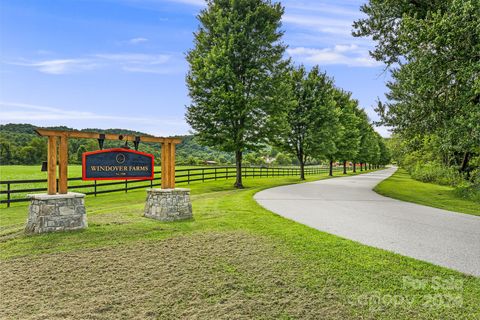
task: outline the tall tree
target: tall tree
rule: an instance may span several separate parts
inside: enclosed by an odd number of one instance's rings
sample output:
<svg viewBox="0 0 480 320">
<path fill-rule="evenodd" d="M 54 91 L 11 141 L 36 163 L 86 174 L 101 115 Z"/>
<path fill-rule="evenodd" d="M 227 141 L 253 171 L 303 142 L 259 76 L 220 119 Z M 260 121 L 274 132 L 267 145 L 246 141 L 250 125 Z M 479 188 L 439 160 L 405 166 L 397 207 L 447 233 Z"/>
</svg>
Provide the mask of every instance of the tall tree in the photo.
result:
<svg viewBox="0 0 480 320">
<path fill-rule="evenodd" d="M 301 66 L 291 71 L 289 80 L 290 88 L 289 93 L 290 95 L 286 118 L 286 124 L 280 135 L 277 136 L 275 141 L 279 147 L 297 157 L 300 165 L 300 179 L 305 179 L 304 170 L 305 164 L 308 158 L 322 158 L 325 154 L 335 152 L 336 148 L 334 142 L 334 138 L 336 134 L 336 126 L 338 114 L 333 97 L 334 91 L 333 81 L 325 74 L 321 72 L 318 66 L 313 67 L 310 72 L 306 73 L 305 67 Z"/>
<path fill-rule="evenodd" d="M 281 19 L 284 9 L 280 4 L 265 0 L 208 0 L 206 9 L 202 10 L 198 17 L 201 25 L 194 35 L 195 48 L 188 52 L 187 57 L 190 67 L 186 80 L 192 102 L 187 109 L 186 120 L 196 132 L 200 142 L 209 146 L 214 146 L 221 150 L 235 153 L 237 171 L 235 187 L 242 188 L 242 157 L 245 150 L 257 150 L 276 127 L 281 124 L 282 110 L 285 99 L 282 98 L 285 69 L 289 62 L 283 59 L 285 46 L 282 42 Z"/>
<path fill-rule="evenodd" d="M 445 11 L 451 0 L 369 0 L 368 3 L 361 5 L 360 10 L 367 16 L 354 22 L 354 30 L 353 35 L 357 37 L 371 37 L 376 43 L 375 49 L 369 54 L 378 61 L 382 61 L 388 66 L 398 63 L 406 52 L 402 42 L 398 39 L 403 17 L 414 17 L 421 20 L 426 18 L 430 12 L 437 11 Z M 414 37 L 411 33 L 410 37 Z"/>
<path fill-rule="evenodd" d="M 415 139 L 419 134 L 424 137 L 434 135 L 442 138 L 439 151 L 461 159 L 456 162 L 461 171 L 465 171 L 471 158 L 480 142 L 480 55 L 480 33 L 479 22 L 480 0 L 435 0 L 431 1 L 403 0 L 370 0 L 368 4 L 361 7 L 368 17 L 355 22 L 356 36 L 370 36 L 378 43 L 372 56 L 392 67 L 392 79 L 388 84 L 387 103 L 379 103 L 377 111 L 381 116 L 383 124 L 394 128 L 394 132 L 408 139 Z"/>
<path fill-rule="evenodd" d="M 0 165 L 5 165 L 12 164 L 12 155 L 11 146 L 9 142 L 2 140 L 0 140 Z"/>
<path fill-rule="evenodd" d="M 379 144 L 380 152 L 380 156 L 378 164 L 381 165 L 387 165 L 389 162 L 390 164 L 391 157 L 391 153 L 387 146 L 387 145 L 384 138 L 380 137 L 379 136 L 378 146 Z"/>
<path fill-rule="evenodd" d="M 358 125 L 359 119 L 356 114 L 356 110 L 358 109 L 358 101 L 351 99 L 351 93 L 338 89 L 335 91 L 335 101 L 340 111 L 339 122 L 340 125 L 337 131 L 336 147 L 337 150 L 334 154 L 330 155 L 330 175 L 332 175 L 333 168 L 332 167 L 333 160 L 340 160 L 343 164 L 343 173 L 346 174 L 346 165 L 347 161 L 354 160 L 358 152 L 361 137 Z"/>
<path fill-rule="evenodd" d="M 358 120 L 357 124 L 357 128 L 360 134 L 360 140 L 357 152 L 354 159 L 354 172 L 356 172 L 356 164 L 359 163 L 361 172 L 363 169 L 363 164 L 368 160 L 370 149 L 370 144 L 369 140 L 371 136 L 373 130 L 370 124 L 368 117 L 366 113 L 363 109 L 356 109 L 355 113 Z"/>
</svg>

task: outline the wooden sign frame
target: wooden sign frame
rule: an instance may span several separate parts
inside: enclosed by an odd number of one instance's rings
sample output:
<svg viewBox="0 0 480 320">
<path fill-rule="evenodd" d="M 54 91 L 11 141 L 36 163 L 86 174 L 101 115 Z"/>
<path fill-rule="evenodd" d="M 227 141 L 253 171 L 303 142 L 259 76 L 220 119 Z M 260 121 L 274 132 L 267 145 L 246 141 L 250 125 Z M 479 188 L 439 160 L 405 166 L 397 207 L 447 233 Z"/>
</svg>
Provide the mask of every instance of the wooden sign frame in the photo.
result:
<svg viewBox="0 0 480 320">
<path fill-rule="evenodd" d="M 86 181 L 101 180 L 154 180 L 154 155 L 134 150 L 131 150 L 119 148 L 112 148 L 110 149 L 100 150 L 88 152 L 84 152 L 82 155 L 82 180 Z M 151 168 L 152 168 L 150 176 L 134 176 L 120 177 L 122 176 L 116 177 L 104 177 L 88 178 L 86 172 L 86 158 L 90 155 L 100 154 L 102 153 L 106 153 L 109 152 L 120 152 L 143 155 L 151 159 Z"/>
<path fill-rule="evenodd" d="M 68 173 L 68 139 L 72 138 L 85 139 L 100 139 L 100 133 L 93 132 L 73 131 L 56 130 L 37 128 L 35 130 L 38 135 L 48 137 L 47 182 L 47 191 L 49 195 L 53 195 L 57 193 L 57 154 L 58 156 L 59 175 L 58 194 L 66 194 L 68 191 L 68 183 L 67 179 Z M 175 188 L 175 155 L 176 145 L 181 143 L 181 139 L 146 136 L 140 136 L 113 134 L 103 134 L 105 140 L 135 141 L 137 137 L 142 142 L 151 142 L 161 144 L 161 189 L 171 189 Z"/>
</svg>

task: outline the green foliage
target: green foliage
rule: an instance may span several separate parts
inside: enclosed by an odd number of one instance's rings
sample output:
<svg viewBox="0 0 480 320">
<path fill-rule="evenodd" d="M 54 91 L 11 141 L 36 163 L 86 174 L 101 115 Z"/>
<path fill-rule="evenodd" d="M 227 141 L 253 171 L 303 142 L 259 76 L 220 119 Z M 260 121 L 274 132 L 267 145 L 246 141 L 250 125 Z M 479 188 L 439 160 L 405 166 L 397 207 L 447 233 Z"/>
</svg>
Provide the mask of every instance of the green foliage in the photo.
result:
<svg viewBox="0 0 480 320">
<path fill-rule="evenodd" d="M 464 155 L 459 153 L 455 154 L 451 154 L 441 149 L 442 138 L 432 135 L 423 137 L 418 136 L 413 139 L 408 140 L 404 139 L 397 135 L 394 135 L 389 142 L 395 160 L 409 172 L 413 178 L 423 182 L 427 182 L 456 187 L 455 191 L 457 195 L 467 199 L 478 201 L 480 192 L 480 156 L 473 156 L 470 160 L 466 170 L 460 170 L 463 160 Z"/>
<path fill-rule="evenodd" d="M 362 5 L 360 10 L 368 16 L 355 21 L 353 25 L 355 29 L 353 35 L 359 37 L 370 37 L 377 42 L 375 48 L 371 53 L 372 57 L 389 65 L 391 65 L 399 62 L 405 53 L 404 45 L 399 40 L 399 30 L 402 25 L 402 18 L 407 17 L 413 17 L 420 20 L 424 19 L 432 12 L 442 12 L 446 9 L 451 0 L 421 0 L 417 1 L 407 0 L 369 0 L 368 3 Z"/>
<path fill-rule="evenodd" d="M 281 130 L 272 140 L 283 150 L 297 157 L 302 169 L 300 175 L 301 179 L 304 179 L 303 168 L 308 158 L 315 158 L 319 159 L 323 157 L 327 154 L 336 152 L 335 138 L 339 128 L 337 120 L 340 112 L 336 107 L 334 99 L 334 86 L 332 80 L 316 66 L 307 73 L 304 67 L 300 66 L 299 68 L 293 68 L 290 73 L 287 82 L 290 84 L 288 93 L 289 101 L 286 112 L 286 122 Z"/>
<path fill-rule="evenodd" d="M 275 160 L 275 164 L 278 165 L 291 165 L 293 164 L 293 160 L 291 156 L 288 154 L 284 153 L 280 153 L 276 156 Z"/>
<path fill-rule="evenodd" d="M 199 30 L 194 35 L 195 48 L 189 51 L 186 58 L 191 67 L 187 76 L 187 84 L 192 103 L 187 109 L 186 119 L 195 131 L 199 140 L 206 145 L 215 147 L 223 151 L 235 152 L 237 165 L 241 170 L 242 153 L 246 151 L 259 149 L 279 122 L 277 118 L 281 114 L 284 70 L 288 62 L 283 59 L 285 45 L 280 42 L 283 32 L 279 31 L 284 10 L 278 3 L 273 5 L 270 1 L 258 0 L 240 0 L 236 1 L 218 0 L 208 0 L 206 9 L 202 10 L 198 17 L 200 24 Z M 238 170 L 236 186 L 242 187 L 240 170 Z"/>
<path fill-rule="evenodd" d="M 77 162 L 81 163 L 82 161 L 82 157 L 83 153 L 87 151 L 86 147 L 83 145 L 81 145 L 77 150 Z"/>
<path fill-rule="evenodd" d="M 459 191 L 450 186 L 444 186 L 437 184 L 422 182 L 414 180 L 405 169 L 400 169 L 389 178 L 383 181 L 375 187 L 374 191 L 386 196 L 401 200 L 443 209 L 453 211 L 471 214 L 480 216 L 480 202 L 464 194 L 459 194 Z"/>
<path fill-rule="evenodd" d="M 368 117 L 365 111 L 360 109 L 356 109 L 355 111 L 358 118 L 357 127 L 360 133 L 360 143 L 358 151 L 354 160 L 358 163 L 376 163 L 380 158 L 380 148 L 378 142 L 379 137 L 375 132 L 370 124 Z"/>
<path fill-rule="evenodd" d="M 422 181 L 429 181 L 456 186 L 470 194 L 477 188 L 471 180 L 472 173 L 480 168 L 480 164 L 470 161 L 480 154 L 480 69 L 480 33 L 479 22 L 480 0 L 437 0 L 433 1 L 387 0 L 371 0 L 360 9 L 368 16 L 355 22 L 355 36 L 371 36 L 377 43 L 372 55 L 375 59 L 386 63 L 391 69 L 391 80 L 386 84 L 389 90 L 386 103 L 379 103 L 376 110 L 381 116 L 381 123 L 393 128 L 395 135 L 389 143 L 394 157 L 398 163 L 406 167 L 414 177 Z"/>
<path fill-rule="evenodd" d="M 39 164 L 43 161 L 47 161 L 47 142 L 45 138 L 38 137 L 34 132 L 35 126 L 27 124 L 9 124 L 5 125 L 0 125 L 0 162 L 2 165 L 17 164 Z M 178 165 L 186 164 L 195 165 L 202 164 L 207 160 L 213 160 L 220 164 L 230 164 L 234 161 L 231 154 L 200 145 L 193 136 L 179 136 L 182 141 L 177 147 L 176 160 Z M 94 151 L 99 149 L 98 142 L 94 139 L 69 139 L 69 162 L 73 164 L 77 164 L 81 163 L 81 154 L 86 151 Z M 139 147 L 139 151 L 154 154 L 156 163 L 159 164 L 160 156 L 160 148 L 158 144 L 144 143 L 140 143 Z M 149 134 L 123 129 L 112 129 L 104 130 L 93 128 L 81 130 L 103 133 L 128 134 L 146 136 Z M 103 148 L 121 147 L 125 142 L 106 140 Z M 73 130 L 72 128 L 62 127 L 52 127 L 52 129 Z M 131 141 L 128 146 L 133 147 Z"/>
<path fill-rule="evenodd" d="M 425 182 L 429 182 L 436 183 L 442 185 L 456 186 L 464 181 L 463 177 L 458 171 L 451 167 L 447 167 L 442 165 L 441 163 L 435 162 L 419 163 L 417 162 L 415 166 L 410 169 L 410 173 L 413 178 L 420 181 Z"/>
<path fill-rule="evenodd" d="M 32 264 L 54 259 L 56 269 L 60 266 L 65 270 L 88 271 L 79 268 L 78 264 L 82 257 L 91 260 L 81 264 L 81 268 L 89 268 L 88 263 L 94 264 L 94 271 L 100 264 L 103 275 L 114 271 L 126 280 L 130 272 L 140 274 L 133 287 L 126 286 L 118 277 L 102 282 L 128 296 L 124 288 L 142 293 L 140 304 L 151 295 L 152 276 L 163 276 L 142 262 L 124 263 L 129 251 L 140 251 L 141 256 L 154 257 L 150 262 L 161 264 L 160 269 L 179 268 L 183 274 L 175 282 L 185 282 L 189 289 L 184 292 L 175 292 L 170 285 L 159 292 L 164 296 L 168 293 L 177 303 L 173 309 L 178 314 L 197 315 L 192 309 L 191 299 L 196 299 L 195 308 L 204 307 L 199 317 L 208 318 L 231 317 L 231 310 L 241 310 L 244 318 L 274 318 L 411 319 L 474 319 L 479 317 L 480 279 L 431 264 L 328 234 L 271 213 L 254 201 L 253 195 L 263 189 L 298 182 L 294 177 L 252 178 L 245 190 L 234 190 L 228 180 L 190 184 L 195 219 L 166 223 L 142 217 L 145 201 L 145 190 L 88 197 L 87 214 L 90 226 L 85 230 L 63 233 L 53 233 L 27 237 L 21 233 L 28 213 L 25 205 L 0 210 L 2 271 L 2 279 L 5 283 L 5 272 L 13 269 L 18 279 L 37 271 Z M 103 306 L 87 310 L 93 318 L 117 318 L 125 309 L 107 307 L 113 303 L 108 290 L 102 290 L 93 297 L 82 291 L 73 291 L 73 287 L 91 286 L 97 279 L 95 273 L 89 278 L 70 278 L 62 282 L 65 286 L 49 294 L 43 289 L 36 293 L 44 299 L 33 299 L 27 304 L 21 299 L 23 286 L 18 285 L 18 305 L 25 309 L 25 317 L 37 316 L 31 307 L 41 306 L 43 313 L 65 318 L 71 314 L 59 307 L 72 300 L 76 308 L 98 301 Z M 432 308 L 425 296 L 432 297 L 440 293 L 433 285 L 420 290 L 405 285 L 405 276 L 424 281 L 434 279 L 454 279 L 462 284 L 461 296 L 463 303 L 458 307 L 449 305 Z M 347 302 L 359 301 L 369 292 L 391 296 L 402 294 L 412 303 L 372 310 L 372 304 Z M 231 259 L 231 252 L 222 250 L 222 246 L 241 248 L 231 234 L 239 234 L 251 240 L 252 246 L 248 248 L 248 265 Z M 172 309 L 171 304 L 160 304 L 155 294 L 152 307 L 132 316 L 142 317 L 157 316 L 162 305 Z M 200 264 L 200 272 L 192 272 L 192 261 L 219 261 L 217 268 L 209 269 Z M 39 288 L 52 288 L 53 279 L 42 273 L 33 282 Z M 172 262 L 161 255 L 150 254 L 158 247 L 169 250 L 172 256 L 181 256 L 180 260 Z M 198 239 L 212 239 L 205 243 L 209 250 L 196 252 L 193 259 L 187 254 L 197 247 Z M 213 279 L 205 290 L 198 290 L 198 282 Z M 110 262 L 105 256 L 98 262 L 99 256 L 112 251 L 117 253 Z M 1 306 L 5 312 L 15 307 L 12 302 Z M 285 281 L 285 268 L 294 271 L 287 274 L 290 281 Z M 256 243 L 272 245 L 268 251 Z M 278 298 L 295 301 L 290 306 Z M 54 297 L 50 304 L 44 303 L 46 297 Z M 327 176 L 307 177 L 311 181 Z M 218 308 L 216 304 L 226 305 L 225 309 Z M 264 275 L 274 280 L 265 282 Z M 436 196 L 437 189 L 428 196 Z M 191 248 L 184 250 L 183 243 Z M 408 186 L 400 190 L 412 190 Z"/>
<path fill-rule="evenodd" d="M 8 164 L 12 162 L 12 155 L 11 146 L 8 142 L 4 140 L 0 140 L 0 163 L 3 163 Z"/>
<path fill-rule="evenodd" d="M 357 110 L 359 110 L 358 101 L 351 98 L 351 94 L 342 90 L 337 89 L 335 96 L 336 104 L 340 111 L 339 119 L 340 125 L 337 131 L 336 147 L 337 149 L 336 153 L 331 155 L 332 160 L 348 161 L 356 158 L 359 151 L 361 137 L 361 133 L 359 127 L 359 123 L 362 119 L 357 116 Z"/>
</svg>

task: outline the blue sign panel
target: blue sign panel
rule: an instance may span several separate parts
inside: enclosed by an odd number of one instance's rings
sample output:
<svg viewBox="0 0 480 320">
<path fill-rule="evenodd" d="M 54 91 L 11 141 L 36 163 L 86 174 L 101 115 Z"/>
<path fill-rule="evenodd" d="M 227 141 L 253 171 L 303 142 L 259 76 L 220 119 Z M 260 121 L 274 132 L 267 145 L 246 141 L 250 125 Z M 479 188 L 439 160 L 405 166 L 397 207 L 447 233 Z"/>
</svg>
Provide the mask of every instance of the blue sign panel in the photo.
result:
<svg viewBox="0 0 480 320">
<path fill-rule="evenodd" d="M 116 148 L 83 153 L 82 164 L 82 180 L 104 180 L 153 179 L 154 175 L 154 159 L 153 155 L 145 153 L 127 149 Z"/>
</svg>

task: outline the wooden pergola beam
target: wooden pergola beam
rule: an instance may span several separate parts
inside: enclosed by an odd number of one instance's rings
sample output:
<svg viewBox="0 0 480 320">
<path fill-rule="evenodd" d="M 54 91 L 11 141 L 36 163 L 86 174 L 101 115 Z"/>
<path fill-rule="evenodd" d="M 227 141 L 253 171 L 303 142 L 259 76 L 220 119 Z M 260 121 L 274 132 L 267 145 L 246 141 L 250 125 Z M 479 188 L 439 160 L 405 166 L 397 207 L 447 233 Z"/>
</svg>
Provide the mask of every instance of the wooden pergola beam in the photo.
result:
<svg viewBox="0 0 480 320">
<path fill-rule="evenodd" d="M 73 131 L 58 130 L 37 128 L 35 130 L 38 135 L 47 137 L 52 136 L 59 137 L 64 136 L 68 138 L 91 139 L 99 139 L 100 133 L 93 132 Z M 136 137 L 140 137 L 140 141 L 143 142 L 164 143 L 165 142 L 176 144 L 182 143 L 180 139 L 159 137 L 145 136 L 126 135 L 118 134 L 113 134 L 105 133 L 105 139 L 108 140 L 134 141 Z M 122 139 L 119 137 L 122 136 Z"/>
<path fill-rule="evenodd" d="M 63 194 L 68 192 L 67 180 L 68 172 L 68 138 L 89 139 L 99 139 L 101 133 L 92 132 L 56 130 L 37 128 L 35 130 L 38 135 L 48 137 L 48 194 L 56 194 L 57 190 L 56 180 L 57 174 L 57 152 L 58 150 L 59 174 L 59 180 L 58 193 Z M 147 142 L 160 143 L 162 148 L 161 155 L 162 189 L 171 189 L 175 188 L 175 145 L 181 143 L 181 139 L 146 136 L 141 136 L 114 134 L 104 134 L 104 139 L 108 140 L 135 141 L 135 138 L 139 137 L 141 142 Z M 59 148 L 57 148 L 57 143 L 58 139 L 60 142 Z"/>
</svg>

